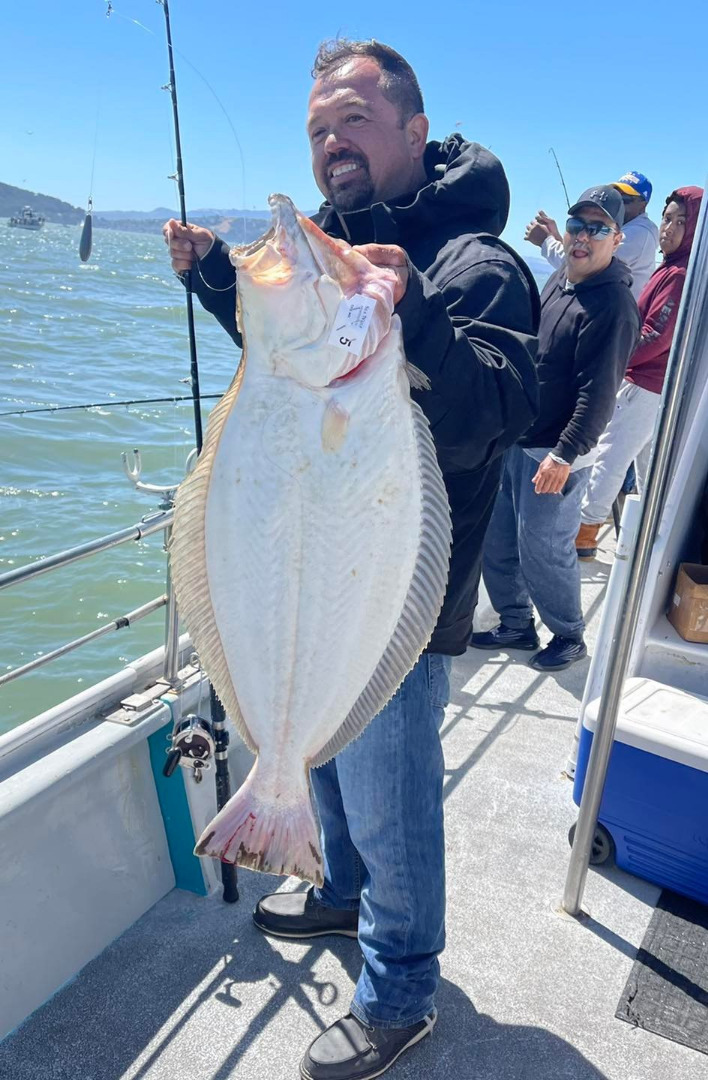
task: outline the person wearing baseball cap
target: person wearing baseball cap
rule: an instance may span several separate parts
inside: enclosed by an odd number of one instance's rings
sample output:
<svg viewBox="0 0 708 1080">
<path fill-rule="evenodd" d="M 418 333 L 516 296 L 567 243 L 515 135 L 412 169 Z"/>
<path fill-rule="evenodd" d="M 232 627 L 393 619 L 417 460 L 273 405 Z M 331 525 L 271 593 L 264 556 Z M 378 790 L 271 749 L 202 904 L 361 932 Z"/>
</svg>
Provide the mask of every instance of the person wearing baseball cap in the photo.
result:
<svg viewBox="0 0 708 1080">
<path fill-rule="evenodd" d="M 598 185 L 583 192 L 575 204 L 570 207 L 568 211 L 569 219 L 587 207 L 597 207 L 621 230 L 625 222 L 625 207 L 623 198 L 615 185 Z M 564 244 L 564 254 L 567 254 Z"/>
<path fill-rule="evenodd" d="M 656 419 L 691 251 L 704 192 L 700 187 L 688 186 L 676 189 L 667 196 L 660 226 L 660 246 L 664 258 L 641 295 L 638 306 L 642 324 L 641 337 L 630 360 L 611 420 L 598 445 L 598 457 L 593 467 L 581 510 L 581 526 L 575 542 L 579 560 L 593 560 L 597 553 L 598 534 L 608 515 L 630 464 L 635 461 L 637 485 L 641 496 L 644 488 Z"/>
<path fill-rule="evenodd" d="M 623 238 L 616 254 L 628 267 L 632 275 L 632 293 L 637 300 L 654 269 L 659 238 L 657 227 L 646 212 L 652 192 L 652 185 L 644 175 L 637 171 L 629 171 L 609 186 L 617 190 L 624 207 Z M 555 221 L 541 209 L 533 220 L 527 227 L 524 238 L 537 245 L 548 262 L 556 269 L 560 268 L 564 260 L 562 239 Z"/>
<path fill-rule="evenodd" d="M 612 185 L 623 194 L 634 200 L 638 199 L 642 205 L 639 212 L 645 211 L 651 197 L 652 191 L 652 186 L 649 180 L 642 174 L 638 172 L 630 172 L 625 174 L 617 181 Z M 635 217 L 637 212 L 636 211 L 631 214 L 629 220 Z"/>
<path fill-rule="evenodd" d="M 574 543 L 580 526 L 581 503 L 586 490 L 600 437 L 613 413 L 617 393 L 640 331 L 639 310 L 630 290 L 631 275 L 626 265 L 615 256 L 621 241 L 625 210 L 622 193 L 613 185 L 597 185 L 586 190 L 570 208 L 563 239 L 564 262 L 547 283 L 542 293 L 537 360 L 540 398 L 538 419 L 504 455 L 501 484 L 485 539 L 482 570 L 490 600 L 501 621 L 492 630 L 472 633 L 469 645 L 483 650 L 533 650 L 529 665 L 542 672 L 559 671 L 586 657 L 579 567 Z M 542 650 L 534 622 L 534 608 L 554 637 Z"/>
</svg>

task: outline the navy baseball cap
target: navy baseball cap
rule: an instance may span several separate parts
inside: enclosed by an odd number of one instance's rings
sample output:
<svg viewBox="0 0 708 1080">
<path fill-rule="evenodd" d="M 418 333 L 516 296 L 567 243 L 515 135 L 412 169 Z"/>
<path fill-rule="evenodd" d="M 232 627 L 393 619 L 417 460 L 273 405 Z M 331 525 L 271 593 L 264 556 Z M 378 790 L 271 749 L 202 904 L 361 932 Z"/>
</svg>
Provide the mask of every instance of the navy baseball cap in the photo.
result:
<svg viewBox="0 0 708 1080">
<path fill-rule="evenodd" d="M 575 204 L 568 211 L 569 215 L 574 215 L 582 206 L 593 205 L 600 209 L 621 228 L 624 222 L 624 206 L 620 192 L 614 185 L 599 185 L 584 191 Z"/>
<path fill-rule="evenodd" d="M 624 194 L 639 197 L 648 203 L 652 194 L 652 186 L 648 179 L 642 174 L 636 171 L 632 171 L 625 174 L 616 182 L 611 185 Z"/>
</svg>

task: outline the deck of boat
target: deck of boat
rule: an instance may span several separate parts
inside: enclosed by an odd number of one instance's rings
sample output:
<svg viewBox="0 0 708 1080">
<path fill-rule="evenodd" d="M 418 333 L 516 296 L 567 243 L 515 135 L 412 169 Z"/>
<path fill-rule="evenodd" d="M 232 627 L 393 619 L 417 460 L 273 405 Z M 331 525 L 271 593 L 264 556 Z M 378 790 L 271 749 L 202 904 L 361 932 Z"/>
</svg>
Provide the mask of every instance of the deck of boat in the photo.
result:
<svg viewBox="0 0 708 1080">
<path fill-rule="evenodd" d="M 454 665 L 452 699 L 445 719 L 448 935 L 438 999 L 439 1019 L 433 1037 L 402 1057 L 387 1075 L 396 1080 L 694 1080 L 706 1077 L 706 1056 L 615 1019 L 613 1015 L 660 890 L 617 870 L 590 873 L 584 902 L 591 917 L 579 922 L 558 914 L 568 857 L 567 830 L 576 817 L 569 782 L 563 775 L 588 665 L 586 661 L 550 678 L 527 667 L 524 654 L 495 656 L 470 650 Z M 346 1010 L 361 961 L 356 940 L 324 937 L 300 944 L 265 938 L 251 923 L 251 913 L 257 897 L 276 888 L 303 888 L 302 884 L 240 871 L 241 901 L 230 906 L 174 890 L 0 1045 L 0 1076 L 21 1080 L 290 1080 L 309 1041 Z M 583 566 L 583 591 L 591 649 L 611 561 L 611 538 L 607 529 L 599 561 Z"/>
</svg>

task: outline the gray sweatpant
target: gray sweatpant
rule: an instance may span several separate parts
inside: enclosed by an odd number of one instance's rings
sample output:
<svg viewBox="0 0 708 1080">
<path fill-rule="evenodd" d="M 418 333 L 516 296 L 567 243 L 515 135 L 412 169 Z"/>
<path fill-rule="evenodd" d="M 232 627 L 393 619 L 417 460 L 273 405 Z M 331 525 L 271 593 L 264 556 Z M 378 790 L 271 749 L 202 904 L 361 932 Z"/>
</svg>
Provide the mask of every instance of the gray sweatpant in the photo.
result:
<svg viewBox="0 0 708 1080">
<path fill-rule="evenodd" d="M 610 514 L 612 505 L 620 490 L 631 462 L 635 462 L 638 491 L 641 495 L 646 479 L 655 424 L 661 397 L 625 379 L 617 395 L 615 411 L 598 444 L 599 453 L 592 468 L 588 485 L 581 507 L 581 521 L 585 524 L 604 523 Z"/>
</svg>

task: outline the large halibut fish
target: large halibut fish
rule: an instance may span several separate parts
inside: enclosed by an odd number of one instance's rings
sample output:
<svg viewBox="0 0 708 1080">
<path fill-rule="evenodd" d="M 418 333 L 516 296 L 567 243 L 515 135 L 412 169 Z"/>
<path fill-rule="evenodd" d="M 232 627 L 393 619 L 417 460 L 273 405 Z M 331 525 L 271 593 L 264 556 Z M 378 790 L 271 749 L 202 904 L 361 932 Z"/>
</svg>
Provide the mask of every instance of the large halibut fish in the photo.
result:
<svg viewBox="0 0 708 1080">
<path fill-rule="evenodd" d="M 257 759 L 246 781 L 200 836 L 195 852 L 261 870 L 322 882 L 322 858 L 309 787 L 308 769 L 322 765 L 358 736 L 396 691 L 430 639 L 445 594 L 451 538 L 449 505 L 427 420 L 410 396 L 410 378 L 425 378 L 405 364 L 399 318 L 393 314 L 394 272 L 373 266 L 362 254 L 324 234 L 283 195 L 271 196 L 272 229 L 256 243 L 231 251 L 237 274 L 239 323 L 244 343 L 242 360 L 231 386 L 211 416 L 198 466 L 178 489 L 170 560 L 180 614 L 226 712 Z"/>
</svg>

